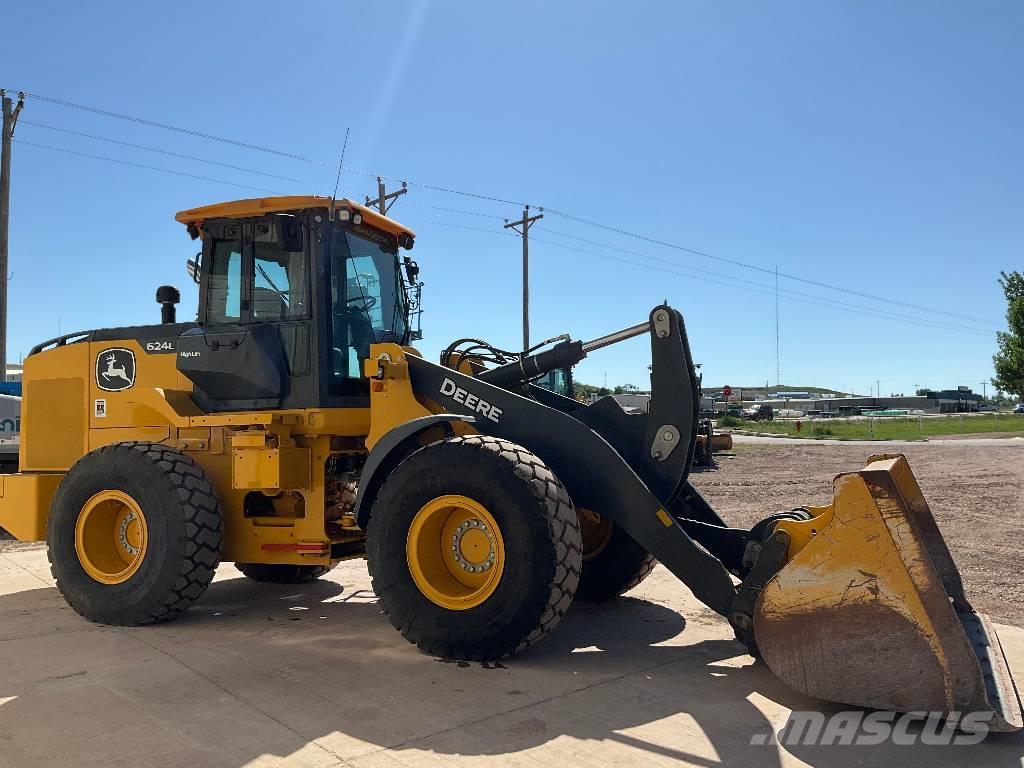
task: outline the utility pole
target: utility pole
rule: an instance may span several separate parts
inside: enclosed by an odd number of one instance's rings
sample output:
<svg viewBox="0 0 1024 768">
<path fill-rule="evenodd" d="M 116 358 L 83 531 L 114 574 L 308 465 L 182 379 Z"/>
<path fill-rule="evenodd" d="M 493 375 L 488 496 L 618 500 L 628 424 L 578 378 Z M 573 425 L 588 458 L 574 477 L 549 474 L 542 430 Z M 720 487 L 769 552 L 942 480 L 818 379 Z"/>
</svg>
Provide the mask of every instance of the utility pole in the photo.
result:
<svg viewBox="0 0 1024 768">
<path fill-rule="evenodd" d="M 522 284 L 523 288 L 523 350 L 528 350 L 530 346 L 529 335 L 529 282 L 528 249 L 528 232 L 534 222 L 543 218 L 543 208 L 538 209 L 542 212 L 531 217 L 529 213 L 529 207 L 527 204 L 524 208 L 522 219 L 510 223 L 506 218 L 505 229 L 511 228 L 522 235 L 523 255 L 523 260 L 522 264 L 523 274 Z"/>
<path fill-rule="evenodd" d="M 368 196 L 365 199 L 365 205 L 368 207 L 372 206 L 377 207 L 381 215 L 386 215 L 389 209 L 396 199 L 407 192 L 407 183 L 403 180 L 401 189 L 387 194 L 384 181 L 378 175 L 377 179 L 378 189 L 378 195 L 375 199 Z"/>
<path fill-rule="evenodd" d="M 17 106 L 12 108 L 12 101 L 1 88 L 0 97 L 2 102 L 2 141 L 0 145 L 0 365 L 2 365 L 2 381 L 7 381 L 7 324 L 8 304 L 7 300 L 8 268 L 8 245 L 11 161 L 11 146 L 14 130 L 18 116 L 24 105 L 24 93 L 19 93 Z"/>
<path fill-rule="evenodd" d="M 983 401 L 987 399 L 987 382 L 985 381 L 981 381 L 983 382 L 980 382 L 983 388 Z"/>
<path fill-rule="evenodd" d="M 775 310 L 776 332 L 776 357 L 777 379 L 777 386 L 781 384 L 780 361 L 780 336 L 779 313 L 779 283 L 778 268 L 776 264 L 775 273 Z"/>
</svg>

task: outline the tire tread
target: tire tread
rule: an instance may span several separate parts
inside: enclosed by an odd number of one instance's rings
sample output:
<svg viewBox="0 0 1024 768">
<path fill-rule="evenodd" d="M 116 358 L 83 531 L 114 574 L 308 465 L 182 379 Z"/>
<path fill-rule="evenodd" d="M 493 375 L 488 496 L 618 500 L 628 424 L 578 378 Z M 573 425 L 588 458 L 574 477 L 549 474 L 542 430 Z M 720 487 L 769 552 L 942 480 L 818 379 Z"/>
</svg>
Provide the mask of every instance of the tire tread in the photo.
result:
<svg viewBox="0 0 1024 768">
<path fill-rule="evenodd" d="M 104 446 L 80 458 L 69 470 L 69 475 L 77 469 L 95 462 L 105 463 L 118 454 L 134 453 L 165 472 L 173 486 L 185 519 L 185 535 L 179 539 L 183 552 L 178 578 L 164 600 L 144 616 L 120 619 L 105 615 L 100 617 L 74 602 L 68 601 L 75 611 L 90 621 L 125 626 L 143 625 L 172 619 L 186 610 L 203 594 L 211 582 L 219 562 L 223 537 L 223 523 L 220 506 L 211 483 L 194 459 L 176 449 L 154 443 L 134 441 L 125 441 Z M 55 567 L 52 547 L 47 547 L 50 570 L 59 591 L 66 594 L 59 569 Z"/>
<path fill-rule="evenodd" d="M 523 636 L 510 641 L 507 647 L 497 654 L 469 652 L 463 655 L 472 660 L 484 661 L 502 658 L 521 652 L 553 630 L 569 609 L 574 597 L 582 569 L 581 534 L 577 514 L 565 487 L 539 457 L 521 446 L 506 440 L 484 435 L 471 435 L 446 439 L 443 444 L 465 446 L 496 455 L 511 464 L 515 475 L 525 481 L 532 494 L 543 503 L 548 531 L 555 548 L 555 567 L 545 605 L 535 626 Z M 389 611 L 384 601 L 380 601 L 384 613 L 405 638 L 425 652 L 441 656 L 447 655 L 449 648 L 434 645 L 429 638 L 419 632 L 415 622 L 403 626 Z M 372 559 L 370 569 L 375 592 L 380 574 L 375 574 Z"/>
</svg>

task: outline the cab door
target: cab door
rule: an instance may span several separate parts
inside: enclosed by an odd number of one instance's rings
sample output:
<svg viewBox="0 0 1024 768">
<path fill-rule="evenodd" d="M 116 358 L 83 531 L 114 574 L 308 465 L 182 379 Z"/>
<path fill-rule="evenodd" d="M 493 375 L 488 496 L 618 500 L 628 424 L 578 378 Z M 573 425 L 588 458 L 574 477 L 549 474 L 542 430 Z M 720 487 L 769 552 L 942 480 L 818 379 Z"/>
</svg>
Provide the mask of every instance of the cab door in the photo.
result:
<svg viewBox="0 0 1024 768">
<path fill-rule="evenodd" d="M 243 221 L 215 221 L 204 224 L 203 263 L 201 268 L 199 328 L 182 338 L 177 367 L 194 382 L 201 407 L 213 411 L 311 407 L 316 404 L 316 391 L 311 374 L 311 257 L 302 216 L 276 215 Z"/>
</svg>

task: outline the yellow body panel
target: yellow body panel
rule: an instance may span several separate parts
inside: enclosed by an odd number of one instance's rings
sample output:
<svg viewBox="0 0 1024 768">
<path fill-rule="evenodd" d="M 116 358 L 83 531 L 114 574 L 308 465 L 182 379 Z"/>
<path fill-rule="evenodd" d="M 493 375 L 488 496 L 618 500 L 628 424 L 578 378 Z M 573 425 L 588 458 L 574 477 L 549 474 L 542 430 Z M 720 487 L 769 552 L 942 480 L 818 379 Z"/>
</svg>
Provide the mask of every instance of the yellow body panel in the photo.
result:
<svg viewBox="0 0 1024 768">
<path fill-rule="evenodd" d="M 50 505 L 63 474 L 14 474 L 12 475 L 0 475 L 0 526 L 20 541 L 36 541 L 46 539 L 46 526 Z"/>
<path fill-rule="evenodd" d="M 80 343 L 55 348 L 43 353 L 29 356 L 24 362 L 21 436 L 19 466 L 22 471 L 64 471 L 87 451 L 88 409 L 87 402 L 92 365 L 87 344 Z"/>
<path fill-rule="evenodd" d="M 232 451 L 232 484 L 235 489 L 272 491 L 309 489 L 311 485 L 310 458 L 310 450 L 303 448 L 241 448 L 235 447 Z"/>
<path fill-rule="evenodd" d="M 44 539 L 50 503 L 63 474 L 87 452 L 121 441 L 147 441 L 171 446 L 188 454 L 200 464 L 214 485 L 224 516 L 223 561 L 329 565 L 331 542 L 360 536 L 358 529 L 329 535 L 323 518 L 326 505 L 323 469 L 332 452 L 332 438 L 349 438 L 344 450 L 366 450 L 362 440 L 370 431 L 370 408 L 304 409 L 264 412 L 203 413 L 191 398 L 192 383 L 177 371 L 174 354 L 149 354 L 135 339 L 72 343 L 32 355 L 25 361 L 20 474 L 1 477 L 4 491 L 0 498 L 0 525 L 21 541 Z M 136 371 L 134 385 L 120 391 L 102 391 L 96 379 L 96 359 L 109 349 L 128 349 L 135 357 Z M 271 517 L 244 516 L 244 496 L 254 490 L 263 490 L 272 501 L 282 492 L 298 492 L 300 502 L 285 504 L 292 512 Z M 303 545 L 303 551 L 286 549 L 297 544 Z"/>
<path fill-rule="evenodd" d="M 408 364 L 405 360 L 406 351 L 397 344 L 375 344 L 370 346 L 370 357 L 364 361 L 364 374 L 371 379 L 371 410 L 373 417 L 366 441 L 367 448 L 372 449 L 379 439 L 394 427 L 420 417 L 431 415 L 434 411 L 427 408 L 413 393 L 409 373 Z"/>
<path fill-rule="evenodd" d="M 148 354 L 137 340 L 116 340 L 80 344 L 88 347 L 87 371 L 89 380 L 89 426 L 93 429 L 107 429 L 115 427 L 159 426 L 171 423 L 181 427 L 187 425 L 182 416 L 175 413 L 163 394 L 165 390 L 192 392 L 192 383 L 176 369 L 176 354 Z M 125 349 L 133 354 L 135 361 L 135 379 L 133 387 L 114 392 L 102 389 L 95 373 L 97 360 L 103 357 L 106 350 Z M 28 359 L 50 354 L 46 352 Z"/>
</svg>

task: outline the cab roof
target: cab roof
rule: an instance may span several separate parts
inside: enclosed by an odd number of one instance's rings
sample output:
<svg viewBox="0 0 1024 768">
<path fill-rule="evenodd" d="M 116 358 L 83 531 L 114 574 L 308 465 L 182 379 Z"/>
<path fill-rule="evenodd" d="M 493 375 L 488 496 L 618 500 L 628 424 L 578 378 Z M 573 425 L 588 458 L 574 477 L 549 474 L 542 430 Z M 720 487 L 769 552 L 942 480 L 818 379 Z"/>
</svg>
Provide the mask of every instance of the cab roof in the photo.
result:
<svg viewBox="0 0 1024 768">
<path fill-rule="evenodd" d="M 244 218 L 260 216 L 269 213 L 283 212 L 314 208 L 330 208 L 332 199 L 327 196 L 303 195 L 256 198 L 224 202 L 181 211 L 174 216 L 177 221 L 187 226 L 194 225 L 198 227 L 206 220 L 220 218 Z M 334 200 L 334 209 L 347 208 L 359 212 L 367 225 L 390 234 L 416 236 L 412 230 L 370 208 L 346 198 Z"/>
</svg>

